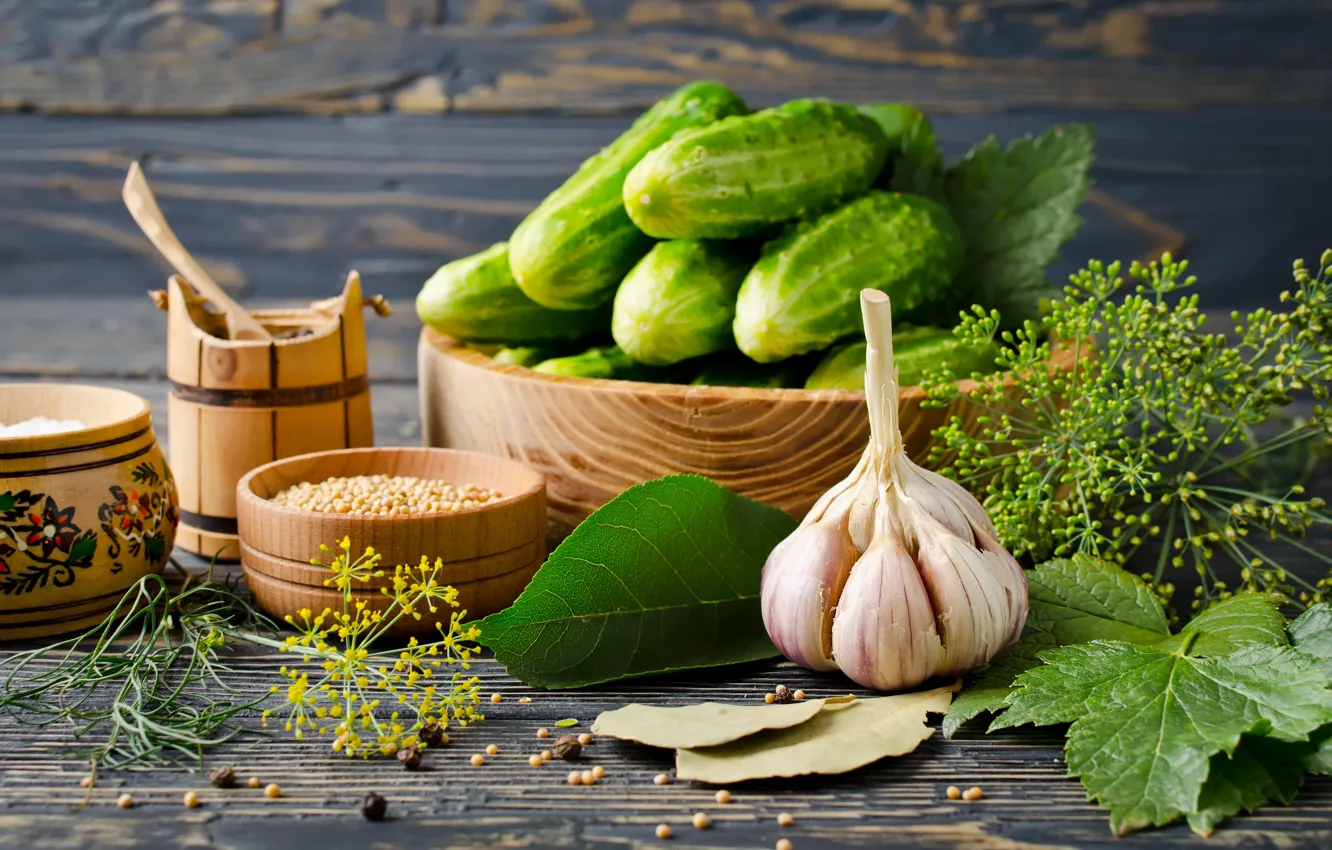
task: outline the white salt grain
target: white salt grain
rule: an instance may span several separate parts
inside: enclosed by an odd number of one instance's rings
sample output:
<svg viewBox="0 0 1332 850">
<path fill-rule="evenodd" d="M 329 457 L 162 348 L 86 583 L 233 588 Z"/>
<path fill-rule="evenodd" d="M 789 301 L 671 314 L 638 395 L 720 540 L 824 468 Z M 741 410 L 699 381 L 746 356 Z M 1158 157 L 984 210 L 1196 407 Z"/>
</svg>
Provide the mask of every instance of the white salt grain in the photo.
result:
<svg viewBox="0 0 1332 850">
<path fill-rule="evenodd" d="M 82 422 L 75 420 L 55 420 L 41 415 L 30 419 L 7 426 L 0 422 L 0 439 L 55 434 L 73 431 L 82 430 L 86 427 Z"/>
</svg>

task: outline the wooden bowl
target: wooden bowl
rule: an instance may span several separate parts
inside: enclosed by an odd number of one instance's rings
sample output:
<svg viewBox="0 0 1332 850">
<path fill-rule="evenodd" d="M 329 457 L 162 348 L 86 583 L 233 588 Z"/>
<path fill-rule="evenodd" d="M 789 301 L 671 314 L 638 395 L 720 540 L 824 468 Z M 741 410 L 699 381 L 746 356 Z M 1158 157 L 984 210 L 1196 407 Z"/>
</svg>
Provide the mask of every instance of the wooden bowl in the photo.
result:
<svg viewBox="0 0 1332 850">
<path fill-rule="evenodd" d="M 0 439 L 0 639 L 32 638 L 86 629 L 101 621 L 131 585 L 145 575 L 161 572 L 173 547 L 179 516 L 175 483 L 152 429 L 150 405 L 141 397 L 121 390 L 66 384 L 0 384 L 0 423 L 13 424 L 38 416 L 83 422 L 87 427 L 68 433 Z"/>
<path fill-rule="evenodd" d="M 573 526 L 630 486 L 672 473 L 697 473 L 738 492 L 802 518 L 820 495 L 849 474 L 865 448 L 870 432 L 863 391 L 705 387 L 549 376 L 520 367 L 501 364 L 425 327 L 419 345 L 421 408 L 425 444 L 479 452 L 519 460 L 543 472 L 547 480 L 552 517 Z M 900 420 L 908 453 L 919 463 L 928 457 L 932 431 L 955 415 L 971 427 L 977 414 L 974 405 L 958 404 L 942 409 L 922 408 L 926 395 L 920 387 L 905 387 L 899 393 Z M 1073 353 L 1061 349 L 1054 360 L 1061 369 L 1071 365 Z M 968 379 L 961 384 L 964 390 L 976 384 Z"/>
<path fill-rule="evenodd" d="M 315 559 L 328 563 L 332 556 L 320 550 L 321 544 L 334 548 L 345 537 L 350 538 L 353 557 L 372 546 L 382 557 L 381 568 L 391 575 L 394 564 L 417 566 L 422 557 L 445 562 L 437 579 L 458 589 L 460 606 L 477 618 L 509 606 L 545 559 L 546 487 L 541 473 L 513 461 L 466 452 L 426 448 L 340 449 L 293 457 L 260 466 L 242 477 L 237 487 L 237 512 L 241 559 L 249 587 L 262 607 L 278 618 L 305 608 L 342 610 L 341 593 L 322 584 L 332 573 L 310 563 Z M 388 517 L 309 512 L 277 505 L 270 499 L 284 488 L 303 482 L 319 482 L 329 478 L 376 474 L 410 476 L 495 489 L 504 496 L 499 502 L 468 509 Z M 356 596 L 380 611 L 388 605 L 380 589 L 389 585 L 387 577 L 358 586 Z M 400 624 L 399 634 L 433 633 L 433 618 Z M 449 612 L 441 611 L 441 621 L 447 624 Z"/>
</svg>

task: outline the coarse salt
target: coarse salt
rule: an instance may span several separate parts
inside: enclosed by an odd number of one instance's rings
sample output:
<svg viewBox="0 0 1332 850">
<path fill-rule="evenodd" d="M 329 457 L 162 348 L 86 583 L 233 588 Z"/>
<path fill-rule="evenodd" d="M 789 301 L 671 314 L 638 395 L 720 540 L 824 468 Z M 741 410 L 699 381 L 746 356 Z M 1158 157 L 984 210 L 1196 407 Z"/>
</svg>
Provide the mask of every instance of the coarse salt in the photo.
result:
<svg viewBox="0 0 1332 850">
<path fill-rule="evenodd" d="M 83 430 L 86 426 L 82 422 L 75 420 L 61 420 L 53 419 L 43 416 L 38 416 L 7 426 L 0 422 L 0 439 L 24 437 L 54 434 Z"/>
</svg>

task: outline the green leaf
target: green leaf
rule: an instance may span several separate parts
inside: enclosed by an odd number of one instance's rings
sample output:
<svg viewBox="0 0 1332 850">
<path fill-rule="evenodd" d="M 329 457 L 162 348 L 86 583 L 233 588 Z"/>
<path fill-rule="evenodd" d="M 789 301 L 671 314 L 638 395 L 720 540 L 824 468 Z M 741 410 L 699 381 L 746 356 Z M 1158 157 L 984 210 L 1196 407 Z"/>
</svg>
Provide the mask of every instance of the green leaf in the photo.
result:
<svg viewBox="0 0 1332 850">
<path fill-rule="evenodd" d="M 1303 757 L 1302 764 L 1303 768 L 1308 772 L 1332 777 L 1332 726 L 1322 728 L 1311 736 L 1312 750 Z"/>
<path fill-rule="evenodd" d="M 978 144 L 946 175 L 945 186 L 949 206 L 962 231 L 968 254 L 964 270 L 957 283 L 961 308 L 974 303 L 1000 311 L 1004 327 L 1019 327 L 1024 320 L 1039 318 L 1039 299 L 1058 295 L 1046 279 L 1044 270 L 1083 222 L 1076 212 L 1088 188 L 1094 136 L 1087 125 L 1054 126 L 1039 136 L 1015 140 L 1005 148 L 992 138 Z"/>
<path fill-rule="evenodd" d="M 1285 618 L 1278 609 L 1275 600 L 1265 594 L 1247 593 L 1233 596 L 1212 605 L 1189 622 L 1181 631 L 1181 635 L 1197 634 L 1190 651 L 1192 655 L 1203 657 L 1229 655 L 1249 644 L 1273 646 L 1287 646 Z"/>
<path fill-rule="evenodd" d="M 1196 810 L 1212 756 L 1219 752 L 1232 753 L 1244 732 L 1255 732 L 1286 741 L 1299 741 L 1332 718 L 1332 693 L 1316 661 L 1290 648 L 1251 646 L 1226 658 L 1196 658 L 1183 654 L 1192 638 L 1183 637 L 1178 652 L 1123 643 L 1102 642 L 1051 649 L 1040 654 L 1045 664 L 1019 675 L 1005 711 L 991 724 L 992 729 L 1031 723 L 1042 725 L 1071 722 L 1065 749 L 1070 774 L 1080 777 L 1090 796 L 1110 808 L 1112 829 L 1119 834 L 1149 825 L 1158 826 Z"/>
<path fill-rule="evenodd" d="M 1324 602 L 1309 608 L 1289 624 L 1287 631 L 1291 642 L 1301 651 L 1325 659 L 1332 659 L 1332 603 Z"/>
<path fill-rule="evenodd" d="M 1160 603 L 1142 581 L 1118 566 L 1086 555 L 1077 555 L 1068 559 L 1055 559 L 1042 564 L 1028 573 L 1030 608 L 1027 622 L 1029 627 L 1051 633 L 1058 645 L 1084 643 L 1096 640 L 1113 640 L 1140 644 L 1154 643 L 1169 634 L 1168 622 Z"/>
<path fill-rule="evenodd" d="M 1300 761 L 1312 748 L 1309 744 L 1278 741 L 1264 736 L 1245 735 L 1231 756 L 1223 752 L 1212 755 L 1209 774 L 1199 796 L 1197 811 L 1188 814 L 1188 822 L 1193 831 L 1205 837 L 1210 835 L 1219 822 L 1242 811 L 1251 812 L 1273 799 L 1285 805 L 1292 802 L 1303 782 L 1304 774 Z"/>
<path fill-rule="evenodd" d="M 1057 646 L 1053 635 L 1046 632 L 1030 632 L 1022 637 L 1012 650 L 997 658 L 960 692 L 951 704 L 942 724 L 944 736 L 950 739 L 961 726 L 982 713 L 996 713 L 1003 710 L 1011 685 L 1019 674 L 1040 664 L 1037 654 L 1042 651 Z"/>
<path fill-rule="evenodd" d="M 916 120 L 908 122 L 901 137 L 900 152 L 893 160 L 890 186 L 893 191 L 920 195 L 945 203 L 943 157 L 936 143 L 936 138 L 932 125 L 924 115 L 916 112 Z"/>
<path fill-rule="evenodd" d="M 72 542 L 67 561 L 69 566 L 84 567 L 90 565 L 97 548 L 97 537 L 95 531 L 87 531 Z"/>
<path fill-rule="evenodd" d="M 12 510 L 15 504 L 12 492 L 0 493 L 0 512 L 6 512 Z"/>
<path fill-rule="evenodd" d="M 638 676 L 755 660 L 778 655 L 763 626 L 759 601 L 761 568 L 771 550 L 797 526 L 786 513 L 737 495 L 701 476 L 672 476 L 630 488 L 591 515 L 554 552 L 511 607 L 480 621 L 481 639 L 515 678 L 537 687 L 570 688 Z"/>
<path fill-rule="evenodd" d="M 559 728 L 570 728 L 578 725 L 578 720 L 573 718 L 567 718 L 556 721 L 554 725 Z"/>
</svg>

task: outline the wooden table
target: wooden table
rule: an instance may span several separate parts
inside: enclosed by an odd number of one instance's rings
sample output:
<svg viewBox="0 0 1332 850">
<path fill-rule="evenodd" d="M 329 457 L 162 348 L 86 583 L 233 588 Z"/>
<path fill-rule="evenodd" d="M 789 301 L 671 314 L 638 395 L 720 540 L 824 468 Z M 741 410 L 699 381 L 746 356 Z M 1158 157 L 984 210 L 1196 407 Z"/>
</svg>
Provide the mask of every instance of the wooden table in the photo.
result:
<svg viewBox="0 0 1332 850">
<path fill-rule="evenodd" d="M 253 306 L 334 295 L 349 267 L 399 305 L 398 315 L 369 325 L 377 436 L 380 444 L 417 443 L 413 295 L 437 265 L 500 240 L 541 197 L 658 96 L 693 78 L 721 79 L 760 108 L 797 95 L 915 102 L 931 113 L 950 158 L 991 132 L 1003 140 L 1062 121 L 1091 121 L 1100 139 L 1086 226 L 1052 271 L 1057 281 L 1090 257 L 1131 259 L 1185 244 L 1212 314 L 1274 301 L 1296 256 L 1312 260 L 1329 245 L 1327 140 L 1332 137 L 1332 8 L 1319 0 L 1222 0 L 1179 4 L 1115 0 L 803 0 L 749 3 L 696 0 L 209 0 L 153 4 L 98 0 L 82 3 L 0 3 L 0 380 L 71 379 L 120 386 L 148 396 L 163 422 L 164 322 L 142 293 L 161 285 L 167 271 L 120 204 L 118 187 L 130 160 L 142 162 L 176 231 L 222 284 Z M 767 848 L 786 836 L 798 847 L 1327 847 L 1332 845 L 1332 782 L 1312 778 L 1292 808 L 1270 807 L 1226 825 L 1207 843 L 1180 826 L 1119 840 L 1065 769 L 1056 737 L 1040 731 L 930 739 L 914 754 L 834 779 L 746 784 L 724 808 L 703 787 L 649 783 L 670 764 L 666 755 L 619 742 L 597 741 L 588 759 L 607 768 L 604 784 L 570 789 L 559 767 L 529 768 L 535 728 L 569 716 L 584 722 L 627 701 L 757 700 L 778 682 L 821 694 L 847 685 L 775 663 L 565 694 L 529 691 L 483 661 L 484 692 L 504 695 L 484 724 L 461 733 L 428 772 L 333 757 L 321 742 L 285 739 L 229 747 L 209 758 L 283 786 L 279 801 L 248 790 L 217 793 L 196 776 L 166 771 L 103 776 L 90 806 L 78 812 L 80 766 L 58 758 L 72 746 L 58 730 L 37 731 L 0 719 L 0 847 L 344 848 L 658 846 L 652 827 L 671 822 L 679 846 Z M 273 681 L 274 658 L 250 654 L 236 661 L 235 688 L 255 694 Z M 359 796 L 373 788 L 391 798 L 392 823 L 367 823 L 355 812 Z M 984 801 L 948 802 L 946 785 L 982 785 Z M 503 752 L 479 769 L 465 759 L 491 742 Z M 716 826 L 703 833 L 687 825 L 693 811 L 709 811 Z M 200 789 L 206 805 L 187 811 L 178 801 L 186 789 Z M 132 790 L 140 806 L 124 812 L 112 806 L 121 789 Z M 774 824 L 781 810 L 797 816 L 790 830 Z"/>
</svg>

